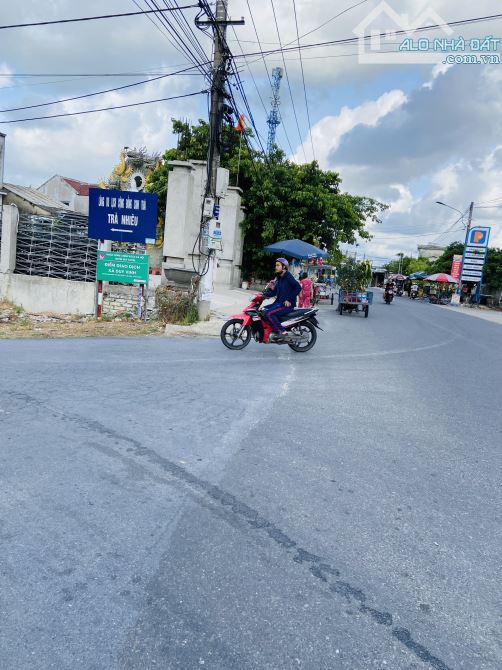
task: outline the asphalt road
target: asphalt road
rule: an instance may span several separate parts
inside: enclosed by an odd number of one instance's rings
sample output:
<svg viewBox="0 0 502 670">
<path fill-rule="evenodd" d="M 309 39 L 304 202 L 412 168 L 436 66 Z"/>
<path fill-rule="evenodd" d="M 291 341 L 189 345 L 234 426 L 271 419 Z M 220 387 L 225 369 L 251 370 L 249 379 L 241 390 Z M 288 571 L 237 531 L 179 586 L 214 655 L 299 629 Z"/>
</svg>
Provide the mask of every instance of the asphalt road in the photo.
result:
<svg viewBox="0 0 502 670">
<path fill-rule="evenodd" d="M 321 307 L 319 343 L 311 353 L 296 354 L 286 347 L 251 344 L 244 352 L 229 352 L 214 338 L 95 339 L 0 341 L 0 665 L 3 670 L 46 669 L 110 669 L 319 670 L 414 669 L 499 670 L 502 666 L 502 584 L 501 326 L 405 299 L 384 306 L 379 293 L 369 317 L 339 316 L 331 306 Z"/>
</svg>

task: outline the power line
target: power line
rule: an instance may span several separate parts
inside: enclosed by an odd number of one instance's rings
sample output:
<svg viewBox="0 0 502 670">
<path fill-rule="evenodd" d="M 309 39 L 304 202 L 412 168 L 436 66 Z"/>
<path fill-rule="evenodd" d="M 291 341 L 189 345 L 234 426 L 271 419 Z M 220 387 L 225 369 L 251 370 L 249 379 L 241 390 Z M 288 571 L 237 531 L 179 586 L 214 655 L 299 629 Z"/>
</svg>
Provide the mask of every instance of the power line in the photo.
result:
<svg viewBox="0 0 502 670">
<path fill-rule="evenodd" d="M 366 35 L 359 37 L 354 37 L 302 45 L 301 49 L 309 49 L 335 45 L 357 43 L 361 40 L 365 40 L 376 38 L 386 38 L 391 36 L 406 35 L 410 31 L 404 30 L 398 30 L 372 35 Z M 413 33 L 423 32 L 447 27 L 463 25 L 470 25 L 476 23 L 502 19 L 502 14 L 489 15 L 491 16 L 478 17 L 427 26 L 418 27 L 413 29 Z M 257 51 L 241 55 L 246 57 L 253 56 L 262 56 L 293 51 L 297 51 L 297 47 L 286 47 L 282 46 L 278 49 Z"/>
<path fill-rule="evenodd" d="M 293 111 L 300 140 L 300 144 L 302 148 L 305 160 L 306 162 L 307 160 L 302 138 L 295 106 L 291 88 L 286 63 L 284 57 L 284 53 L 281 46 L 280 52 L 281 52 L 287 84 L 291 100 Z M 280 46 L 282 44 L 278 24 L 274 5 L 273 0 L 270 0 L 271 4 L 278 37 Z"/>
<path fill-rule="evenodd" d="M 192 66 L 178 71 L 157 76 L 152 78 L 129 84 L 104 90 L 80 95 L 43 103 L 14 108 L 0 109 L 0 113 L 5 113 L 14 111 L 18 111 L 54 105 L 85 98 L 122 90 L 145 84 L 165 78 L 182 74 L 194 68 L 196 66 Z"/>
<path fill-rule="evenodd" d="M 148 19 L 160 33 L 163 36 L 170 42 L 172 46 L 176 48 L 174 44 L 171 41 L 169 37 L 160 27 L 157 22 L 156 23 L 153 19 L 149 14 L 149 13 L 142 9 L 137 0 L 132 0 L 132 1 L 136 7 L 138 7 L 141 11 L 141 13 L 145 14 Z"/>
<path fill-rule="evenodd" d="M 336 19 L 355 8 L 369 1 L 367 0 L 361 0 L 355 4 L 354 4 L 342 11 L 327 20 L 315 28 L 301 35 L 300 38 L 301 39 L 319 30 Z M 287 46 L 293 42 L 287 44 Z"/>
<path fill-rule="evenodd" d="M 376 241 L 390 240 L 389 241 L 401 239 L 405 239 L 421 237 L 430 236 L 435 236 L 437 237 L 447 233 L 448 232 L 456 232 L 460 230 L 464 230 L 464 228 L 458 228 L 460 229 L 450 230 L 444 231 L 444 233 L 438 233 L 437 231 L 432 233 L 410 233 L 404 236 L 400 236 L 394 237 L 395 236 L 381 237 L 374 237 L 367 241 L 369 242 Z M 459 219 L 454 223 L 458 223 Z"/>
<path fill-rule="evenodd" d="M 354 4 L 342 11 L 331 17 L 327 20 L 315 28 L 301 35 L 300 38 L 301 39 L 319 30 L 329 23 L 355 8 L 367 2 L 369 0 L 360 0 L 360 2 Z M 286 47 L 294 43 L 297 40 L 293 40 L 283 45 Z M 272 42 L 267 42 L 264 44 L 277 44 Z M 249 43 L 253 43 L 252 41 L 248 41 Z M 397 41 L 396 44 L 400 44 Z M 354 55 L 359 55 L 358 53 Z M 260 47 L 261 50 L 261 44 Z"/>
<path fill-rule="evenodd" d="M 258 43 L 260 47 L 260 51 L 262 49 L 256 26 L 252 12 L 249 0 L 246 0 L 250 16 Z M 285 126 L 283 123 L 282 127 L 284 131 L 288 145 L 290 149 L 291 155 L 295 154 Z M 273 87 L 270 75 L 264 56 L 262 58 L 272 92 L 273 92 Z"/>
<path fill-rule="evenodd" d="M 83 77 L 93 78 L 116 77 L 132 77 L 162 74 L 167 74 L 162 72 L 148 71 L 141 72 L 106 73 L 20 73 L 0 74 L 0 77 L 25 78 L 50 77 L 66 77 L 68 76 L 78 78 Z M 57 82 L 45 82 L 48 83 L 59 83 Z"/>
<path fill-rule="evenodd" d="M 205 90 L 174 96 L 128 104 L 75 112 L 70 112 L 37 117 L 14 119 L 3 121 L 0 124 L 4 124 L 17 123 L 29 121 L 48 119 L 81 115 L 113 110 L 140 106 L 155 103 L 191 97 L 207 93 L 208 92 Z"/>
<path fill-rule="evenodd" d="M 176 32 L 175 26 L 171 23 L 170 18 L 174 20 L 184 37 L 180 36 L 180 38 L 198 61 L 204 62 L 208 60 L 208 57 L 189 23 L 181 12 L 177 12 L 166 16 L 160 17 L 163 22 L 167 22 L 173 31 Z M 165 6 L 171 10 L 181 9 L 176 0 L 173 0 L 174 4 L 170 4 L 168 5 L 166 0 L 163 0 Z M 154 3 L 154 7 L 158 7 L 157 3 L 153 0 L 150 0 Z"/>
<path fill-rule="evenodd" d="M 157 12 L 153 18 L 168 31 L 169 36 L 165 35 L 171 45 L 187 58 L 192 63 L 197 66 L 200 72 L 210 81 L 210 68 L 204 67 L 203 62 L 207 62 L 207 56 L 204 52 L 202 59 L 200 53 L 194 53 L 194 42 L 188 37 L 189 45 L 186 42 L 169 20 L 168 16 L 164 16 L 160 11 L 174 11 L 182 8 L 178 7 L 162 10 L 155 0 L 144 0 L 149 10 L 142 10 L 145 14 L 150 10 Z M 195 41 L 196 52 L 198 47 L 203 48 Z M 139 7 L 136 0 L 132 1 Z M 185 38 L 187 37 L 185 32 Z"/>
<path fill-rule="evenodd" d="M 347 8 L 341 12 L 330 18 L 315 28 L 301 35 L 300 38 L 301 39 L 319 30 L 326 25 L 349 11 L 369 1 L 370 0 L 359 0 L 361 1 Z M 243 43 L 261 43 L 251 40 L 239 40 Z M 266 42 L 262 41 L 261 44 L 271 44 L 275 45 L 279 43 L 275 42 Z M 284 46 L 287 46 L 293 43 L 295 40 L 285 44 Z"/>
<path fill-rule="evenodd" d="M 94 16 L 69 19 L 62 19 L 47 21 L 35 22 L 19 24 L 15 24 L 0 26 L 0 30 L 9 29 L 50 25 L 72 23 L 124 17 L 137 16 L 143 14 L 157 14 L 169 11 L 175 11 L 172 9 L 156 9 L 147 11 L 119 13 L 113 14 Z M 186 9 L 199 7 L 197 5 L 187 5 L 189 6 L 178 7 L 175 9 Z"/>
<path fill-rule="evenodd" d="M 185 33 L 198 52 L 201 56 L 203 60 L 208 60 L 208 57 L 203 46 L 201 45 L 195 32 L 183 13 L 180 11 L 172 15 L 174 19 Z M 178 4 L 177 0 L 170 0 L 171 4 L 167 5 L 167 0 L 163 0 L 166 7 L 173 7 L 173 3 L 176 9 L 181 9 Z"/>
<path fill-rule="evenodd" d="M 306 107 L 307 117 L 309 128 L 309 133 L 312 151 L 313 158 L 314 162 L 316 159 L 314 146 L 312 134 L 312 127 L 308 102 L 306 88 L 305 80 L 303 63 L 300 45 L 300 39 L 298 25 L 296 5 L 296 0 L 293 0 L 293 5 L 295 22 L 300 60 L 302 80 Z"/>
<path fill-rule="evenodd" d="M 246 65 L 260 100 L 264 110 L 267 115 L 267 110 L 265 104 L 258 87 L 255 79 L 246 59 L 244 59 Z M 237 35 L 236 29 L 232 25 L 232 28 L 241 52 L 243 51 L 241 43 Z"/>
</svg>

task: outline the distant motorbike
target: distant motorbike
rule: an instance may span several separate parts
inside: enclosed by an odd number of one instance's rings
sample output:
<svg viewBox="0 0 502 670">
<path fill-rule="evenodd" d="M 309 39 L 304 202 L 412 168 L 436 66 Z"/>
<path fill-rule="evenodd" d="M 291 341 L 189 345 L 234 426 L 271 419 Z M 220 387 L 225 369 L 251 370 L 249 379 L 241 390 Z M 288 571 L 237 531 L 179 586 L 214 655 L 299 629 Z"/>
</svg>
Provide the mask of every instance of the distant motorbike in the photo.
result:
<svg viewBox="0 0 502 670">
<path fill-rule="evenodd" d="M 418 297 L 418 289 L 411 289 L 410 294 L 410 299 L 417 299 Z"/>
<path fill-rule="evenodd" d="M 385 289 L 384 294 L 384 300 L 386 304 L 390 304 L 392 301 L 394 297 L 394 290 L 389 288 L 390 289 Z"/>
<path fill-rule="evenodd" d="M 398 288 L 396 292 L 397 296 L 403 296 L 404 291 L 403 290 L 402 288 Z"/>
<path fill-rule="evenodd" d="M 249 305 L 240 314 L 236 314 L 223 325 L 220 334 L 222 343 L 228 348 L 234 350 L 244 349 L 252 339 L 260 343 L 287 344 L 294 352 L 306 352 L 313 348 L 317 339 L 316 329 L 321 329 L 316 318 L 318 309 L 296 309 L 280 319 L 283 326 L 287 332 L 291 334 L 289 339 L 285 340 L 271 338 L 272 328 L 263 317 L 261 305 L 265 298 L 263 294 L 256 294 Z"/>
</svg>

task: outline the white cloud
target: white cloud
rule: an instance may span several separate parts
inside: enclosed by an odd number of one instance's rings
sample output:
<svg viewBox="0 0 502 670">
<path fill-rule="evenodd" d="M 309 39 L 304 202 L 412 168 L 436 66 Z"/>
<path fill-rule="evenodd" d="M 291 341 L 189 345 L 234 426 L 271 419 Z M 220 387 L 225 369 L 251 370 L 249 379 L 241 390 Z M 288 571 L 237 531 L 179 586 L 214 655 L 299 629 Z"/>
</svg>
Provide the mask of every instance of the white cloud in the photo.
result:
<svg viewBox="0 0 502 670">
<path fill-rule="evenodd" d="M 454 66 L 451 64 L 439 62 L 432 68 L 431 76 L 430 80 L 423 84 L 423 88 L 432 89 L 435 81 L 438 77 L 443 75 Z"/>
<path fill-rule="evenodd" d="M 443 198 L 446 198 L 456 192 L 459 184 L 459 173 L 464 163 L 460 162 L 448 166 L 440 170 L 432 176 L 432 188 L 433 186 L 432 198 L 436 200 Z"/>
<path fill-rule="evenodd" d="M 322 168 L 327 168 L 330 161 L 330 155 L 337 150 L 343 137 L 348 134 L 355 128 L 360 125 L 375 127 L 381 119 L 404 104 L 407 99 L 405 94 L 400 90 L 393 90 L 384 94 L 374 101 L 368 101 L 354 108 L 343 107 L 338 115 L 324 118 L 312 127 L 312 137 L 317 159 Z M 312 154 L 309 137 L 297 151 L 293 159 L 302 163 L 304 149 L 308 159 L 312 161 Z"/>
<path fill-rule="evenodd" d="M 411 212 L 413 204 L 413 197 L 409 188 L 403 184 L 391 184 L 390 188 L 398 192 L 399 196 L 397 199 L 388 203 L 390 205 L 389 210 L 389 214 L 402 214 Z"/>
<path fill-rule="evenodd" d="M 45 121 L 43 126 L 35 123 L 20 124 L 7 131 L 6 156 L 6 181 L 37 186 L 55 173 L 93 182 L 102 177 L 107 177 L 118 160 L 120 150 L 125 146 L 146 146 L 150 152 L 163 152 L 171 140 L 171 117 L 184 118 L 188 115 L 196 116 L 196 98 L 188 98 L 139 107 Z M 174 83 L 168 79 L 148 85 L 139 93 L 115 92 L 102 96 L 94 108 L 132 103 L 136 101 L 167 97 L 183 93 L 185 82 Z M 83 108 L 82 101 L 73 101 L 62 104 L 61 112 L 72 112 Z M 87 108 L 92 108 L 88 101 Z"/>
<path fill-rule="evenodd" d="M 12 69 L 5 63 L 0 63 L 0 89 L 9 87 L 12 83 L 12 77 L 10 76 L 12 73 Z"/>
</svg>

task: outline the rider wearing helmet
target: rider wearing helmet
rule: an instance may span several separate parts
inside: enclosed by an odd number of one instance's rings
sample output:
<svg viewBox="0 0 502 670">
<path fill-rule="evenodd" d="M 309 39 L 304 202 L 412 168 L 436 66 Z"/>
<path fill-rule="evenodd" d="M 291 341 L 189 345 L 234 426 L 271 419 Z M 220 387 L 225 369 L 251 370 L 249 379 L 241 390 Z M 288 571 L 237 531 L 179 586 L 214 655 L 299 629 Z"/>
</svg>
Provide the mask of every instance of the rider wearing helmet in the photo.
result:
<svg viewBox="0 0 502 670">
<path fill-rule="evenodd" d="M 264 292 L 265 297 L 276 297 L 275 301 L 263 309 L 264 313 L 264 317 L 271 326 L 273 331 L 274 339 L 281 338 L 287 339 L 290 334 L 286 332 L 279 319 L 294 310 L 297 297 L 301 290 L 301 285 L 293 276 L 289 271 L 289 264 L 287 260 L 281 257 L 276 260 L 275 267 L 275 273 L 276 279 L 275 284 L 272 288 L 267 288 Z"/>
</svg>

